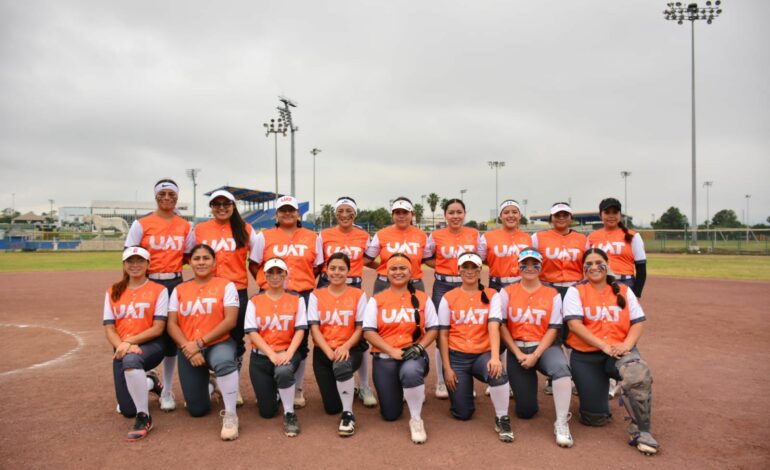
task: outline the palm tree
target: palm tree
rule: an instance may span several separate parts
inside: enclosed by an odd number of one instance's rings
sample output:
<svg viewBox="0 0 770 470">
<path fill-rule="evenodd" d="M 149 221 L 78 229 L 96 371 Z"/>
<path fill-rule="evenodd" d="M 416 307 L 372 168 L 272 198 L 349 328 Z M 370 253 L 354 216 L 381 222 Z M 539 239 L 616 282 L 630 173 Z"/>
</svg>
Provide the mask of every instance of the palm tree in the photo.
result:
<svg viewBox="0 0 770 470">
<path fill-rule="evenodd" d="M 439 202 L 439 196 L 435 193 L 430 193 L 427 198 L 427 202 L 431 210 L 432 214 L 433 226 L 433 230 L 435 230 L 435 211 L 437 206 Z"/>
</svg>

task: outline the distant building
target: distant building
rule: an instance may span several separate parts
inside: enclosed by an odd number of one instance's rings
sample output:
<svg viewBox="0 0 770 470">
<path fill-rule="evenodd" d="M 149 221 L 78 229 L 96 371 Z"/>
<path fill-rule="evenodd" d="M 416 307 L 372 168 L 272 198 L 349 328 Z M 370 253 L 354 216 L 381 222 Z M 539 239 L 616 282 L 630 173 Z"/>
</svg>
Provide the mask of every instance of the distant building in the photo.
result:
<svg viewBox="0 0 770 470">
<path fill-rule="evenodd" d="M 61 207 L 59 210 L 59 219 L 62 224 L 75 225 L 84 224 L 84 216 L 89 215 L 98 215 L 106 217 L 120 217 L 127 221 L 130 225 L 133 221 L 146 215 L 154 211 L 158 207 L 155 201 L 146 202 L 142 201 L 115 201 L 93 200 L 90 207 L 76 206 L 72 207 Z M 177 209 L 182 217 L 188 220 L 192 219 L 191 204 L 187 202 L 177 202 Z"/>
<path fill-rule="evenodd" d="M 42 216 L 37 215 L 32 212 L 29 212 L 18 216 L 12 219 L 11 224 L 26 224 L 41 225 L 45 223 L 46 219 Z"/>
</svg>

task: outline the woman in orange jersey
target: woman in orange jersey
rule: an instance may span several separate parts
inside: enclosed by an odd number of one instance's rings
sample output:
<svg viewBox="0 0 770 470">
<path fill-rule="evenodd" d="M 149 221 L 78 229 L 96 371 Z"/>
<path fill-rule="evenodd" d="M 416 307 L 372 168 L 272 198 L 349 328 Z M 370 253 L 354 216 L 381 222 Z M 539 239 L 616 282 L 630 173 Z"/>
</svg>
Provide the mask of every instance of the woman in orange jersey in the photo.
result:
<svg viewBox="0 0 770 470">
<path fill-rule="evenodd" d="M 537 391 L 537 370 L 551 379 L 553 384 L 553 396 L 556 413 L 554 432 L 557 444 L 562 447 L 571 447 L 573 442 L 568 423 L 570 417 L 569 410 L 571 395 L 571 374 L 565 354 L 555 341 L 563 323 L 561 297 L 555 289 L 542 284 L 539 277 L 543 261 L 542 255 L 535 248 L 525 247 L 517 256 L 522 282 L 507 286 L 500 292 L 502 309 L 505 326 L 501 331 L 501 337 L 508 350 L 507 359 L 507 371 L 516 399 L 516 413 L 519 418 L 531 419 L 538 412 Z"/>
<path fill-rule="evenodd" d="M 615 274 L 618 281 L 629 286 L 633 291 L 637 298 L 641 298 L 643 289 L 646 279 L 646 255 L 644 243 L 639 233 L 629 229 L 624 225 L 621 219 L 621 204 L 616 198 L 607 198 L 600 202 L 599 208 L 604 228 L 592 232 L 588 237 L 589 244 L 594 248 L 600 248 L 608 255 L 610 269 Z"/>
<path fill-rule="evenodd" d="M 369 261 L 366 265 L 377 270 L 377 277 L 375 281 L 373 293 L 377 294 L 388 287 L 387 266 L 387 261 L 393 254 L 398 253 L 406 254 L 412 263 L 411 272 L 412 277 L 410 281 L 417 290 L 424 291 L 424 286 L 422 278 L 423 273 L 421 268 L 422 260 L 430 256 L 427 250 L 427 236 L 423 231 L 412 225 L 414 209 L 410 200 L 405 197 L 399 197 L 392 202 L 391 211 L 394 224 L 377 231 L 365 253 Z M 379 265 L 375 260 L 379 255 Z"/>
<path fill-rule="evenodd" d="M 367 297 L 361 289 L 349 286 L 346 282 L 350 268 L 350 260 L 344 252 L 335 252 L 326 261 L 326 272 L 330 283 L 328 287 L 316 290 L 310 296 L 307 319 L 315 345 L 313 353 L 313 370 L 318 384 L 326 414 L 342 414 L 337 433 L 344 437 L 353 435 L 355 431 L 355 417 L 352 409 L 355 392 L 354 372 L 361 366 L 365 348 L 361 347 L 363 317 L 367 301 Z"/>
<path fill-rule="evenodd" d="M 509 397 L 508 378 L 499 359 L 501 311 L 500 297 L 494 289 L 484 288 L 480 281 L 480 276 L 483 260 L 477 253 L 462 253 L 456 261 L 462 281 L 461 286 L 449 291 L 441 299 L 438 311 L 440 333 L 438 343 L 451 405 L 450 410 L 454 417 L 461 420 L 469 420 L 475 411 L 473 392 L 473 377 L 490 385 L 490 394 L 495 412 L 495 429 L 501 442 L 512 442 L 514 438 L 508 413 Z"/>
<path fill-rule="evenodd" d="M 280 396 L 284 411 L 283 427 L 286 436 L 294 437 L 300 432 L 298 419 L 294 411 L 295 389 L 295 373 L 301 361 L 300 348 L 307 327 L 306 312 L 304 300 L 295 293 L 287 292 L 284 288 L 290 269 L 282 258 L 274 257 L 265 262 L 264 273 L 267 280 L 267 288 L 251 299 L 247 308 L 245 330 L 253 347 L 249 367 L 250 377 L 256 396 L 260 415 L 265 418 L 272 418 L 278 413 L 278 402 L 276 394 Z"/>
<path fill-rule="evenodd" d="M 238 418 L 236 412 L 236 405 L 239 377 L 236 361 L 236 343 L 229 335 L 236 323 L 239 304 L 236 287 L 230 280 L 215 276 L 216 268 L 215 251 L 207 245 L 200 244 L 193 247 L 190 257 L 194 278 L 177 286 L 170 297 L 168 331 L 182 353 L 178 355 L 179 367 L 179 377 L 188 412 L 194 417 L 204 416 L 210 411 L 211 405 L 209 390 L 209 369 L 213 370 L 221 393 L 225 409 L 219 413 L 223 419 L 221 434 L 222 440 L 235 440 L 238 436 Z"/>
<path fill-rule="evenodd" d="M 296 198 L 289 196 L 282 196 L 276 202 L 277 227 L 260 232 L 257 236 L 256 246 L 250 258 L 258 267 L 268 260 L 279 256 L 284 260 L 288 268 L 285 288 L 289 291 L 296 293 L 302 297 L 306 306 L 310 294 L 316 285 L 316 277 L 320 272 L 323 262 L 323 251 L 320 237 L 314 232 L 302 227 Z M 295 407 L 300 408 L 305 406 L 306 402 L 303 391 L 306 359 L 309 351 L 308 336 L 304 336 L 300 349 L 301 361 L 296 371 Z M 257 280 L 261 290 L 269 286 L 263 269 L 259 270 Z"/>
<path fill-rule="evenodd" d="M 347 275 L 347 284 L 358 289 L 362 288 L 362 281 L 364 262 L 364 254 L 371 240 L 368 233 L 354 225 L 357 209 L 356 201 L 352 197 L 342 196 L 336 201 L 334 206 L 337 225 L 322 231 L 320 237 L 322 243 L 324 256 L 327 262 L 334 253 L 343 252 L 349 257 L 350 265 Z M 377 405 L 377 400 L 369 385 L 369 360 L 365 355 L 357 372 L 360 385 L 355 393 L 366 407 L 373 407 Z M 326 266 L 319 277 L 318 288 L 327 287 L 329 283 Z M 362 346 L 364 350 L 368 349 L 368 344 L 362 338 Z"/>
<path fill-rule="evenodd" d="M 245 352 L 244 333 L 244 322 L 246 307 L 248 303 L 248 283 L 247 262 L 250 252 L 256 249 L 257 236 L 252 227 L 244 222 L 238 211 L 235 198 L 230 192 L 223 190 L 218 190 L 211 193 L 209 205 L 214 218 L 194 226 L 195 244 L 205 244 L 213 248 L 216 253 L 216 276 L 230 280 L 235 284 L 239 299 L 239 308 L 236 326 L 231 332 L 232 339 L 236 342 L 237 348 L 236 357 L 238 361 L 240 372 L 242 357 Z M 240 406 L 244 403 L 239 391 L 237 401 Z M 255 264 L 252 260 L 251 265 Z"/>
<path fill-rule="evenodd" d="M 426 249 L 428 256 L 423 262 L 435 270 L 432 292 L 432 301 L 435 306 L 439 306 L 443 296 L 451 290 L 461 286 L 463 282 L 459 274 L 457 263 L 457 258 L 461 253 L 478 251 L 480 246 L 480 238 L 478 230 L 464 226 L 466 213 L 464 202 L 459 199 L 449 199 L 443 207 L 447 227 L 433 232 L 428 238 Z M 436 397 L 442 399 L 449 398 L 441 367 L 437 367 L 437 383 L 435 393 Z M 441 353 L 437 347 L 435 353 L 436 364 L 441 364 Z"/>
<path fill-rule="evenodd" d="M 590 426 L 603 426 L 611 415 L 608 402 L 608 378 L 614 378 L 619 381 L 622 392 L 622 400 L 630 417 L 629 431 L 631 444 L 645 454 L 657 453 L 658 444 L 651 434 L 651 394 L 652 376 L 648 365 L 641 357 L 636 346 L 643 330 L 644 313 L 633 291 L 625 285 L 619 283 L 609 272 L 607 255 L 602 249 L 592 248 L 585 252 L 583 260 L 586 282 L 570 289 L 564 299 L 564 320 L 569 322 L 570 332 L 566 343 L 571 350 L 570 363 L 580 399 L 580 422 Z"/>
<path fill-rule="evenodd" d="M 522 215 L 520 207 L 517 201 L 509 199 L 502 202 L 499 207 L 499 216 L 502 226 L 497 229 L 485 232 L 482 236 L 479 253 L 489 267 L 489 287 L 498 291 L 511 284 L 520 280 L 517 258 L 519 251 L 524 248 L 532 245 L 532 237 L 527 233 L 522 231 L 519 227 Z"/>
<path fill-rule="evenodd" d="M 380 403 L 381 416 L 389 422 L 399 418 L 403 410 L 403 400 L 407 403 L 411 415 L 410 424 L 411 441 L 418 444 L 425 443 L 427 437 L 421 414 L 425 393 L 424 377 L 428 373 L 429 361 L 425 350 L 437 337 L 438 321 L 434 305 L 424 292 L 416 291 L 412 278 L 413 260 L 401 253 L 393 253 L 386 262 L 389 287 L 370 299 L 365 310 L 363 329 L 365 337 L 373 347 L 373 377 Z"/>
<path fill-rule="evenodd" d="M 144 373 L 158 366 L 163 358 L 163 342 L 160 337 L 165 328 L 167 316 L 168 294 L 164 287 L 146 279 L 150 256 L 148 251 L 140 247 L 129 247 L 123 251 L 123 278 L 106 291 L 103 313 L 103 323 L 107 340 L 113 346 L 113 373 L 116 396 L 120 412 L 127 417 L 135 417 L 135 422 L 128 434 L 127 439 L 131 442 L 144 438 L 153 426 L 148 406 L 148 390 L 160 395 L 162 387 L 156 375 Z"/>
<path fill-rule="evenodd" d="M 125 240 L 125 247 L 140 246 L 146 249 L 151 255 L 148 278 L 166 287 L 169 294 L 182 282 L 182 268 L 185 258 L 194 244 L 194 237 L 189 223 L 175 213 L 179 190 L 178 186 L 172 179 L 162 179 L 155 184 L 154 190 L 157 207 L 153 213 L 135 220 L 132 224 Z M 163 337 L 165 348 L 163 363 L 163 382 L 166 386 L 160 398 L 160 408 L 164 411 L 173 411 L 176 405 L 172 390 L 173 379 L 176 366 L 177 347 L 165 331 Z"/>
</svg>

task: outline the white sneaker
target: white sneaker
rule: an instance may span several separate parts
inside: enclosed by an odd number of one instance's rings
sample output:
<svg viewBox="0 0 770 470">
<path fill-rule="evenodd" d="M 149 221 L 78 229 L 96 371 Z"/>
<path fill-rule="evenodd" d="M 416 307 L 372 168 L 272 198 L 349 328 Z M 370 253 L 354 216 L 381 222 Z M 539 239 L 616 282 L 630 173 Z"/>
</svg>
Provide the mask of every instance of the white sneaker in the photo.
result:
<svg viewBox="0 0 770 470">
<path fill-rule="evenodd" d="M 173 393 L 169 391 L 170 392 L 165 392 L 160 396 L 159 401 L 161 410 L 167 412 L 174 411 L 176 407 L 175 399 Z"/>
<path fill-rule="evenodd" d="M 306 400 L 302 389 L 296 388 L 295 391 L 294 404 L 294 408 L 302 408 L 306 406 Z"/>
<path fill-rule="evenodd" d="M 485 396 L 490 396 L 490 388 L 491 387 L 487 386 L 484 393 L 485 393 Z"/>
<path fill-rule="evenodd" d="M 411 439 L 413 443 L 417 444 L 421 444 L 426 442 L 427 438 L 423 420 L 418 417 L 414 417 L 416 418 L 411 418 L 409 423 L 410 427 Z"/>
<path fill-rule="evenodd" d="M 573 446 L 573 440 L 570 431 L 568 422 L 571 417 L 571 413 L 568 413 L 566 419 L 561 420 L 557 418 L 554 424 L 554 431 L 557 445 L 561 447 L 569 448 Z"/>
<path fill-rule="evenodd" d="M 244 402 L 243 398 L 239 389 L 237 392 L 236 402 L 236 406 L 239 407 L 243 406 Z"/>
<path fill-rule="evenodd" d="M 238 416 L 234 413 L 227 413 L 224 409 L 220 413 L 223 422 L 221 432 L 221 440 L 228 441 L 237 439 L 239 435 L 239 421 Z"/>
<path fill-rule="evenodd" d="M 371 389 L 367 386 L 358 388 L 356 395 L 362 402 L 365 407 L 376 407 L 378 404 L 377 398 L 374 395 Z"/>
<path fill-rule="evenodd" d="M 615 379 L 611 378 L 609 380 L 609 391 L 608 395 L 610 399 L 613 399 L 617 394 L 619 390 L 619 385 L 618 383 Z"/>
<path fill-rule="evenodd" d="M 445 383 L 438 383 L 436 386 L 435 393 L 435 397 L 439 399 L 447 399 L 449 396 Z"/>
</svg>

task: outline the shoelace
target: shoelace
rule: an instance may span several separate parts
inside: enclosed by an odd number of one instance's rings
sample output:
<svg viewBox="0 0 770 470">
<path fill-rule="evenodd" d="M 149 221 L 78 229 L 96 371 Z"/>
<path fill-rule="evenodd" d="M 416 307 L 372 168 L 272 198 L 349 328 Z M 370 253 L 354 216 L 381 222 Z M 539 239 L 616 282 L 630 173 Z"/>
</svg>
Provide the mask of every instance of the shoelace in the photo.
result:
<svg viewBox="0 0 770 470">
<path fill-rule="evenodd" d="M 512 428 L 510 420 L 500 418 L 499 423 L 502 432 L 508 433 L 512 432 Z"/>
<path fill-rule="evenodd" d="M 415 420 L 414 423 L 415 430 L 418 432 L 423 432 L 424 430 L 424 422 L 421 420 Z"/>
<path fill-rule="evenodd" d="M 570 436 L 571 437 L 570 431 L 569 430 L 568 423 L 571 418 L 572 414 L 568 413 L 566 418 L 562 423 L 558 418 L 555 424 L 556 428 L 558 434 Z"/>
</svg>

